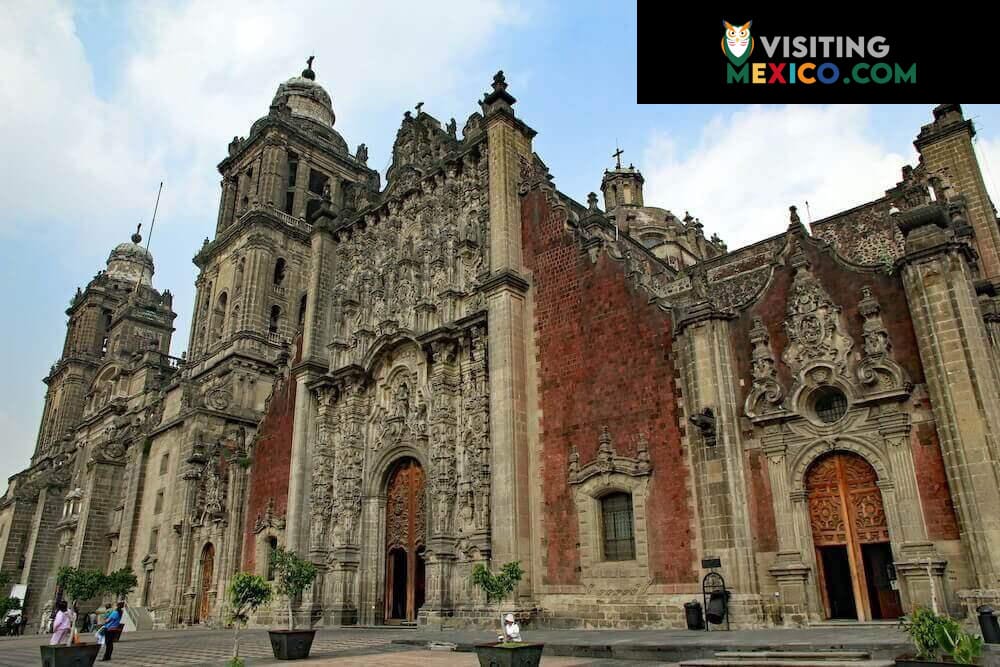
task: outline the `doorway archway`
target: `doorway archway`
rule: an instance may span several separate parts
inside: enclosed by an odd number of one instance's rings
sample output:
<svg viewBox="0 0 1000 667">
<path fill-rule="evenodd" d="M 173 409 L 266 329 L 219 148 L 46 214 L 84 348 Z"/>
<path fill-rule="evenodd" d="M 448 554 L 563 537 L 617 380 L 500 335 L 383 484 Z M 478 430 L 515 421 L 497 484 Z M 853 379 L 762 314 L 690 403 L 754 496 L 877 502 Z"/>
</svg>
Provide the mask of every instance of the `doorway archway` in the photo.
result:
<svg viewBox="0 0 1000 667">
<path fill-rule="evenodd" d="M 196 613 L 195 622 L 202 622 L 207 619 L 211 611 L 211 598 L 210 593 L 212 586 L 214 571 L 215 550 L 212 543 L 206 543 L 203 548 L 200 561 L 201 567 L 199 593 L 198 602 L 196 606 Z"/>
<path fill-rule="evenodd" d="M 425 580 L 423 559 L 425 542 L 425 523 L 424 476 L 423 469 L 415 459 L 405 458 L 398 462 L 389 476 L 387 488 L 385 558 L 386 565 L 385 618 L 386 623 L 414 622 L 424 601 L 425 591 Z"/>
<path fill-rule="evenodd" d="M 899 595 L 894 586 L 893 559 L 884 507 L 875 469 L 861 456 L 847 451 L 836 451 L 815 459 L 806 474 L 805 481 L 820 591 L 827 618 L 865 620 L 898 618 L 902 613 Z"/>
</svg>

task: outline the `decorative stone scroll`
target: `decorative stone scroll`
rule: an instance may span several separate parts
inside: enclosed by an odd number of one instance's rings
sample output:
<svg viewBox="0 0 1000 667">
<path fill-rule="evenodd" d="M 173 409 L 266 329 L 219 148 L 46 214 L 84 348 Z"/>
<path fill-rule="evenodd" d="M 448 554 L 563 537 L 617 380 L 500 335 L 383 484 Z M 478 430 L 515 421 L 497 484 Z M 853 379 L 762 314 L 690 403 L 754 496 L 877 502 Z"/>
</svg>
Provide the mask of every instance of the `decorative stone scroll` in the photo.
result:
<svg viewBox="0 0 1000 667">
<path fill-rule="evenodd" d="M 784 323 L 789 342 L 782 358 L 794 375 L 811 362 L 824 361 L 833 365 L 839 374 L 846 374 L 848 355 L 854 343 L 844 330 L 840 317 L 841 308 L 833 303 L 831 299 L 811 270 L 808 260 L 799 252 L 791 257 L 791 263 L 795 271 L 791 292 L 788 299 L 786 319 Z"/>
<path fill-rule="evenodd" d="M 776 371 L 775 362 L 771 348 L 769 336 L 761 318 L 754 318 L 752 327 L 749 335 L 752 346 L 752 366 L 753 386 L 745 401 L 744 410 L 747 416 L 752 418 L 781 410 L 784 396 L 784 391 L 776 378 Z"/>
<path fill-rule="evenodd" d="M 633 458 L 616 455 L 607 425 L 603 426 L 599 439 L 600 443 L 596 459 L 581 467 L 579 463 L 579 454 L 574 445 L 569 458 L 569 484 L 574 485 L 580 484 L 597 475 L 609 475 L 617 473 L 632 477 L 639 477 L 649 475 L 652 470 L 648 450 L 648 442 L 644 434 L 639 435 L 637 441 L 637 456 Z"/>
<path fill-rule="evenodd" d="M 857 380 L 871 391 L 886 391 L 904 388 L 908 382 L 905 376 L 905 371 L 891 358 L 892 344 L 887 330 L 882 320 L 880 305 L 868 286 L 862 287 L 862 298 L 858 305 L 859 314 L 864 318 L 862 333 L 864 341 L 864 355 L 856 370 Z"/>
</svg>

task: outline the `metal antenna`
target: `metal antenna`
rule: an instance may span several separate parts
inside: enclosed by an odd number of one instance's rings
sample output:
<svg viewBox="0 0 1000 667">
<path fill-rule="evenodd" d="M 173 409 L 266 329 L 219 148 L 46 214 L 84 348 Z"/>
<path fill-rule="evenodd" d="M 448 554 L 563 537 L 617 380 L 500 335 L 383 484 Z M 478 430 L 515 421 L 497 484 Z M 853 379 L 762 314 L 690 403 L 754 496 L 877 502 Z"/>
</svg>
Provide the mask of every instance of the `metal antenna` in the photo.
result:
<svg viewBox="0 0 1000 667">
<path fill-rule="evenodd" d="M 163 182 L 160 181 L 158 192 L 154 206 L 154 210 L 146 241 L 145 247 L 147 254 L 149 247 L 154 225 L 160 199 L 163 187 Z M 137 280 L 134 293 L 137 294 L 142 280 Z"/>
<path fill-rule="evenodd" d="M 148 253 L 148 250 L 153 230 L 155 223 L 156 216 L 158 209 L 158 205 L 162 191 L 163 187 L 163 182 L 161 181 L 159 185 L 158 193 L 156 199 L 154 210 L 150 226 L 148 235 L 146 241 L 146 249 Z"/>
</svg>

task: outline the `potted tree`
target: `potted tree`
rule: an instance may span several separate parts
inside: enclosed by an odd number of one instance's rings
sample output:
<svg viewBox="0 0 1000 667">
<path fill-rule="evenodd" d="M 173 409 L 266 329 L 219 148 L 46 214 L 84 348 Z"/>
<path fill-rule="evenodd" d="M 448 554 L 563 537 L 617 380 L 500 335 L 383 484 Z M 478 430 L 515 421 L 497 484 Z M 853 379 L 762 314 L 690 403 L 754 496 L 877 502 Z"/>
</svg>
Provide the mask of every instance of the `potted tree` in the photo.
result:
<svg viewBox="0 0 1000 667">
<path fill-rule="evenodd" d="M 982 639 L 963 630 L 958 622 L 948 617 L 939 615 L 926 608 L 918 608 L 908 617 L 903 619 L 902 626 L 913 643 L 917 653 L 913 656 L 902 656 L 896 659 L 896 665 L 900 667 L 934 667 L 939 665 L 976 664 L 982 649 Z"/>
<path fill-rule="evenodd" d="M 303 659 L 308 657 L 316 631 L 312 629 L 294 630 L 293 599 L 300 595 L 315 579 L 318 573 L 313 562 L 300 558 L 295 552 L 278 547 L 271 552 L 271 564 L 274 574 L 276 592 L 286 598 L 288 615 L 288 630 L 270 630 L 269 634 L 274 657 L 281 660 Z"/>
<path fill-rule="evenodd" d="M 497 603 L 497 619 L 500 624 L 500 638 L 505 637 L 502 605 L 515 589 L 524 574 L 519 561 L 505 563 L 498 573 L 493 573 L 483 564 L 477 564 L 472 573 L 472 583 L 485 593 L 488 604 Z M 537 666 L 540 662 L 544 644 L 504 641 L 478 644 L 474 647 L 482 667 L 528 667 Z"/>
<path fill-rule="evenodd" d="M 244 572 L 240 572 L 234 576 L 227 591 L 231 610 L 231 616 L 234 627 L 234 646 L 233 655 L 228 667 L 243 667 L 245 663 L 239 656 L 239 636 L 240 626 L 246 624 L 249 619 L 249 615 L 271 599 L 272 591 L 270 585 L 260 576 Z"/>
<path fill-rule="evenodd" d="M 105 576 L 101 571 L 66 567 L 61 567 L 57 575 L 57 584 L 64 594 L 72 603 L 69 608 L 71 616 L 71 628 L 66 645 L 42 645 L 40 649 L 43 667 L 53 667 L 93 665 L 96 660 L 100 647 L 97 643 L 77 643 L 76 619 L 73 610 L 78 604 L 95 598 L 104 590 L 107 582 Z"/>
</svg>

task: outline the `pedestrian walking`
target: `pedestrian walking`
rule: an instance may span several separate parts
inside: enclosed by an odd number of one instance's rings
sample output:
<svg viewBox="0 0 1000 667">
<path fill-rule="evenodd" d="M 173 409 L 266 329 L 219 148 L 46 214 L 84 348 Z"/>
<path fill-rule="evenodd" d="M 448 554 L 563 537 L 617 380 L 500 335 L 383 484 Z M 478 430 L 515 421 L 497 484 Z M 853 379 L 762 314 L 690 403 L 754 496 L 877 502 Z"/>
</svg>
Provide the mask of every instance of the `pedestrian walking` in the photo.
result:
<svg viewBox="0 0 1000 667">
<path fill-rule="evenodd" d="M 60 601 L 57 605 L 57 612 L 52 627 L 53 633 L 50 639 L 50 645 L 64 644 L 72 628 L 72 620 L 68 610 L 66 601 Z"/>
<path fill-rule="evenodd" d="M 104 631 L 105 643 L 105 652 L 102 661 L 107 661 L 111 660 L 115 641 L 119 638 L 124 627 L 123 618 L 123 612 L 124 602 L 119 602 L 114 610 L 107 615 L 102 630 Z"/>
</svg>

